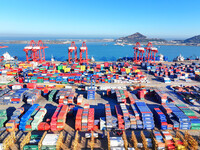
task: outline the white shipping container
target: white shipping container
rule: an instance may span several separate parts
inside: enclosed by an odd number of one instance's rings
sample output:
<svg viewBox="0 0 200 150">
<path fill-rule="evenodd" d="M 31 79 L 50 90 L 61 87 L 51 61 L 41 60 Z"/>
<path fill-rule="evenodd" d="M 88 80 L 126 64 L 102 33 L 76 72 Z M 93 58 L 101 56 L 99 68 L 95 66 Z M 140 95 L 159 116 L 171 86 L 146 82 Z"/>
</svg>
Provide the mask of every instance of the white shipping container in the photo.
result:
<svg viewBox="0 0 200 150">
<path fill-rule="evenodd" d="M 4 144 L 0 143 L 0 150 L 3 150 L 3 145 Z"/>
<path fill-rule="evenodd" d="M 113 147 L 124 147 L 124 142 L 122 138 L 123 137 L 110 137 L 110 146 Z"/>
<path fill-rule="evenodd" d="M 46 134 L 46 137 L 45 135 L 43 142 L 42 140 L 42 145 L 56 145 L 59 135 L 60 134 Z"/>
<path fill-rule="evenodd" d="M 123 147 L 111 147 L 111 150 L 125 150 L 125 148 Z"/>
<path fill-rule="evenodd" d="M 13 85 L 12 88 L 12 90 L 17 90 L 23 88 L 19 85 Z"/>
</svg>

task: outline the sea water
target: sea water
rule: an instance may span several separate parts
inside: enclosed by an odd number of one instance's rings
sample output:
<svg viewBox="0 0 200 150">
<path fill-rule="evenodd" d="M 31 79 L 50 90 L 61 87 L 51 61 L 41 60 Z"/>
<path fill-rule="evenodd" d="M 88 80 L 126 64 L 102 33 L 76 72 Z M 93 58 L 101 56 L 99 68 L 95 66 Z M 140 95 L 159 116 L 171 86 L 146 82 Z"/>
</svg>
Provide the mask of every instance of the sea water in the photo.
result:
<svg viewBox="0 0 200 150">
<path fill-rule="evenodd" d="M 119 58 L 122 57 L 133 57 L 134 52 L 133 47 L 134 46 L 128 45 L 122 46 L 116 45 L 113 44 L 115 43 L 102 43 L 98 42 L 94 43 L 89 43 L 88 41 L 87 45 L 89 58 L 94 57 L 96 61 L 115 61 Z M 157 45 L 154 47 L 157 47 L 159 52 L 158 53 L 168 57 L 168 60 L 171 61 L 176 57 L 181 54 L 182 56 L 186 58 L 190 57 L 193 59 L 200 55 L 200 47 L 196 46 L 169 46 Z M 45 49 L 46 60 L 50 60 L 52 55 L 54 56 L 55 60 L 60 61 L 66 61 L 67 58 L 68 60 L 68 48 L 71 44 L 46 44 L 49 48 Z M 8 52 L 9 52 L 11 56 L 17 56 L 19 60 L 25 61 L 26 57 L 25 53 L 23 50 L 26 45 L 27 44 L 5 44 L 9 47 L 8 48 L 2 49 L 0 51 L 0 55 L 1 55 L 7 51 Z M 79 48 L 81 47 L 81 43 L 77 43 L 76 46 L 77 46 L 78 56 L 79 58 Z"/>
</svg>

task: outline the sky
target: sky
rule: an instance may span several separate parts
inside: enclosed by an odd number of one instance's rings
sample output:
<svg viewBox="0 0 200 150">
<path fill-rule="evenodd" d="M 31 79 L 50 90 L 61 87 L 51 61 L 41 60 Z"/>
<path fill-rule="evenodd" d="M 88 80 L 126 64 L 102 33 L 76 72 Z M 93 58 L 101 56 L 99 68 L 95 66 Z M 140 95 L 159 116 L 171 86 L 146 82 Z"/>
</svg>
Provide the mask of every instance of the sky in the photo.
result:
<svg viewBox="0 0 200 150">
<path fill-rule="evenodd" d="M 0 37 L 17 37 L 32 36 L 55 37 L 105 37 L 105 38 L 126 36 L 134 33 L 139 32 L 149 37 L 183 39 L 200 34 L 200 0 L 0 0 L 1 5 L 0 14 Z"/>
</svg>

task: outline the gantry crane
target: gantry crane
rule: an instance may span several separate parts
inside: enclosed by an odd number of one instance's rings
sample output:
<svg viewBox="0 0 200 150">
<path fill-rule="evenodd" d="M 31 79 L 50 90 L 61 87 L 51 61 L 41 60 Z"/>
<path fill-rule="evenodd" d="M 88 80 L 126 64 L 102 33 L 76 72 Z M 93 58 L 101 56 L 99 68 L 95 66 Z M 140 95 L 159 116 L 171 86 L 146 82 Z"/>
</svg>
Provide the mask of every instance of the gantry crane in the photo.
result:
<svg viewBox="0 0 200 150">
<path fill-rule="evenodd" d="M 158 54 L 158 50 L 155 46 L 154 48 L 152 44 L 150 41 L 147 45 L 147 47 L 145 47 L 146 51 L 145 58 L 146 61 L 154 60 L 155 63 L 155 57 L 157 52 Z"/>
<path fill-rule="evenodd" d="M 143 55 L 145 51 L 143 47 L 142 48 L 139 42 L 137 42 L 135 47 L 134 48 L 134 61 L 136 62 L 140 61 L 138 62 L 143 61 Z M 139 55 L 139 60 L 138 58 Z"/>
<path fill-rule="evenodd" d="M 44 62 L 45 60 L 45 48 L 49 48 L 47 46 L 46 47 L 40 39 L 37 44 L 34 40 L 31 40 L 29 45 L 27 45 L 24 49 L 24 50 L 26 53 L 26 58 L 27 62 L 33 61 L 38 62 Z"/>
<path fill-rule="evenodd" d="M 68 48 L 68 60 L 69 64 L 71 64 L 73 59 L 72 57 L 73 51 L 74 53 L 74 57 L 75 55 L 74 61 L 77 62 L 77 48 L 74 41 L 70 44 L 72 45 Z"/>
<path fill-rule="evenodd" d="M 47 46 L 45 46 L 42 41 L 43 40 L 39 40 L 37 45 L 38 49 L 39 59 L 40 62 L 44 62 L 45 60 L 45 49 L 49 47 Z"/>
<path fill-rule="evenodd" d="M 25 47 L 24 47 L 23 51 L 27 52 L 26 53 L 26 58 L 27 62 L 29 62 L 33 60 L 33 50 L 32 52 L 33 48 L 34 46 L 35 48 L 36 44 L 34 40 L 31 40 L 29 44 L 30 45 L 28 45 Z"/>
<path fill-rule="evenodd" d="M 85 42 L 83 42 L 81 47 L 80 48 L 80 63 L 82 64 L 83 63 L 87 63 L 88 65 L 88 49 Z M 85 51 L 85 61 L 83 58 L 83 54 Z"/>
</svg>

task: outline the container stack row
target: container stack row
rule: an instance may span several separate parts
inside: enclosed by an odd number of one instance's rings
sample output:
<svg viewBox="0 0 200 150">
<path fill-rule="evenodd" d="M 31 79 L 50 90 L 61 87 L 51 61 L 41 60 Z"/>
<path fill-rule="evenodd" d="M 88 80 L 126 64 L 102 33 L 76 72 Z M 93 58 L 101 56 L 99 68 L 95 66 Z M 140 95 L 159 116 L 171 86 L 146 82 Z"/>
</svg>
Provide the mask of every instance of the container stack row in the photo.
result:
<svg viewBox="0 0 200 150">
<path fill-rule="evenodd" d="M 15 104 L 19 104 L 18 103 L 22 102 L 22 101 L 24 97 L 24 93 L 29 89 L 27 88 L 22 88 L 18 90 L 12 95 L 11 102 L 11 103 Z"/>
<path fill-rule="evenodd" d="M 166 117 L 162 111 L 158 108 L 154 108 L 154 117 L 156 124 L 159 128 L 159 129 L 166 130 L 168 129 L 168 126 Z"/>
<path fill-rule="evenodd" d="M 75 92 L 71 89 L 60 89 L 56 95 L 56 100 L 59 104 L 63 104 L 67 105 L 68 104 L 72 104 L 74 102 Z"/>
<path fill-rule="evenodd" d="M 76 130 L 89 131 L 90 131 L 94 129 L 94 108 L 90 108 L 89 104 L 85 104 L 84 107 L 84 109 L 78 109 L 76 116 L 75 127 Z"/>
<path fill-rule="evenodd" d="M 155 89 L 154 92 L 156 99 L 159 103 L 163 105 L 164 104 L 169 102 L 167 101 L 168 99 L 166 94 L 161 91 L 157 89 Z"/>
<path fill-rule="evenodd" d="M 33 105 L 37 99 L 41 96 L 41 90 L 35 89 L 31 89 L 27 90 L 24 94 L 24 97 L 27 104 Z"/>
<path fill-rule="evenodd" d="M 120 90 L 116 89 L 115 92 L 116 92 L 117 100 L 118 103 L 126 103 L 126 97 L 124 91 L 125 90 Z"/>
<path fill-rule="evenodd" d="M 50 122 L 51 130 L 53 131 L 62 130 L 64 128 L 67 115 L 68 110 L 68 106 L 67 105 L 59 104 L 51 119 L 51 124 Z"/>
<path fill-rule="evenodd" d="M 5 127 L 6 125 L 6 130 L 10 132 L 13 131 L 19 127 L 20 121 L 19 117 L 21 116 L 24 111 L 24 108 L 22 107 L 18 108 L 13 112 L 13 114 L 10 119 L 6 124 Z"/>
<path fill-rule="evenodd" d="M 136 101 L 136 103 L 135 103 L 137 108 L 138 108 L 140 116 L 142 119 L 143 125 L 143 129 L 154 129 L 155 125 L 154 126 L 154 121 L 153 114 L 148 107 L 145 102 Z"/>
<path fill-rule="evenodd" d="M 175 149 L 176 149 L 175 143 L 171 134 L 167 131 L 162 131 L 162 134 L 165 140 L 166 148 L 170 150 Z"/>
<path fill-rule="evenodd" d="M 21 130 L 25 131 L 30 130 L 28 131 L 32 130 L 31 125 L 32 120 L 33 120 L 32 116 L 33 116 L 37 113 L 38 109 L 37 109 L 39 106 L 39 104 L 33 104 L 25 114 L 21 117 L 20 121 L 19 130 Z"/>
<path fill-rule="evenodd" d="M 7 119 L 7 115 L 6 110 L 0 110 L 0 128 L 5 126 L 4 125 L 4 124 Z"/>
<path fill-rule="evenodd" d="M 163 138 L 163 137 L 159 131 L 153 131 L 153 135 L 156 141 L 157 145 L 157 149 L 160 150 L 164 150 L 165 148 L 165 142 Z"/>
<path fill-rule="evenodd" d="M 130 127 L 130 121 L 129 112 L 126 106 L 126 104 L 122 103 L 120 103 L 120 107 L 122 111 L 124 123 L 124 127 L 125 129 L 129 129 Z"/>
<path fill-rule="evenodd" d="M 190 118 L 186 115 L 177 107 L 173 104 L 167 104 L 167 105 L 172 111 L 172 115 L 174 115 L 170 118 L 175 119 L 175 121 L 178 121 L 179 125 L 179 129 L 184 130 L 188 130 L 192 127 L 191 126 Z"/>
<path fill-rule="evenodd" d="M 200 65 L 195 63 L 190 64 L 186 65 L 182 64 L 175 64 L 177 63 L 170 65 L 163 65 L 165 64 L 158 65 L 154 63 L 151 64 L 147 63 L 141 63 L 142 67 L 148 70 L 149 72 L 150 73 L 157 77 L 161 77 L 162 78 L 164 82 L 170 82 L 171 78 L 172 79 L 177 82 L 177 81 L 182 80 L 187 81 L 185 82 L 190 82 L 192 78 L 198 80 L 200 69 Z"/>
<path fill-rule="evenodd" d="M 50 102 L 54 101 L 57 90 L 53 90 L 49 93 L 48 97 L 48 101 L 52 101 Z"/>
<path fill-rule="evenodd" d="M 43 120 L 44 116 L 46 115 L 47 111 L 45 108 L 40 108 L 39 110 L 34 117 L 34 119 L 31 123 L 32 130 L 38 130 L 39 123 L 40 124 Z"/>
<path fill-rule="evenodd" d="M 186 115 L 190 118 L 191 125 L 191 129 L 194 130 L 199 130 L 200 128 L 200 119 L 195 115 L 194 111 L 193 111 L 184 104 L 176 104 L 177 107 Z"/>
<path fill-rule="evenodd" d="M 123 114 L 121 109 L 119 105 L 115 105 L 115 110 L 117 115 L 118 125 L 118 129 L 123 130 L 125 128 L 124 123 Z"/>
<path fill-rule="evenodd" d="M 112 120 L 112 116 L 110 104 L 105 104 L 105 113 L 106 119 L 105 117 L 106 121 L 105 124 L 106 122 L 106 128 L 108 129 L 112 129 L 113 125 L 111 124 L 113 124 Z"/>
</svg>

